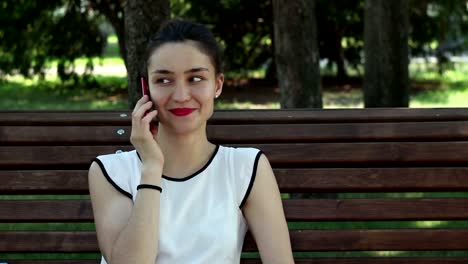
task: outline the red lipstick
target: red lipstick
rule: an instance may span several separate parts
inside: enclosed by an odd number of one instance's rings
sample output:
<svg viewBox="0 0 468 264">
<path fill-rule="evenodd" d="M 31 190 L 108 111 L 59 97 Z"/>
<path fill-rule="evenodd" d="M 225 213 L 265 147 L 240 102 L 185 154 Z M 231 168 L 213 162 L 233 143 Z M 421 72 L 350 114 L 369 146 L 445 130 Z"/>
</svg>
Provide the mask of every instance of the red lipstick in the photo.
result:
<svg viewBox="0 0 468 264">
<path fill-rule="evenodd" d="M 195 110 L 192 108 L 172 108 L 174 109 L 169 109 L 169 111 L 173 114 L 177 116 L 185 116 L 190 114 Z"/>
</svg>

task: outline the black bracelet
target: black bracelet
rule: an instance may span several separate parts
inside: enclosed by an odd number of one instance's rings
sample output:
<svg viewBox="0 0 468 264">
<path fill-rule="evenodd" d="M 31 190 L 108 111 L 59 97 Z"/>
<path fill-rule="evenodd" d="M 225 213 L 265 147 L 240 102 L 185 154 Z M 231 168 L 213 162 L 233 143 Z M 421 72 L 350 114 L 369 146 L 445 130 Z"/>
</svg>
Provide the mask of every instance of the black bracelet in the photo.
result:
<svg viewBox="0 0 468 264">
<path fill-rule="evenodd" d="M 162 194 L 162 188 L 160 186 L 147 184 L 141 184 L 137 186 L 137 190 L 144 188 L 148 189 L 152 189 L 160 191 Z"/>
</svg>

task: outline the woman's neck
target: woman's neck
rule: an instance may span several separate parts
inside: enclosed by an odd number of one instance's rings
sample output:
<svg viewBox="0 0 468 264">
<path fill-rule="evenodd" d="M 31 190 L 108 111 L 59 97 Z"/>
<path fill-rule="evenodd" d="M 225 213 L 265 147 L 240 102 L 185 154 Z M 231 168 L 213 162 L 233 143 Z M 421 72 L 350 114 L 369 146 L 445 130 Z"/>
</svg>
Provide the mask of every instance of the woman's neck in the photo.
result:
<svg viewBox="0 0 468 264">
<path fill-rule="evenodd" d="M 165 163 L 164 162 L 163 174 L 170 177 L 177 178 L 181 178 L 186 177 L 196 172 L 206 164 L 210 158 L 216 146 L 209 142 L 206 135 L 205 129 L 201 129 L 187 134 L 176 134 L 166 130 L 162 126 L 158 133 L 158 142 L 164 155 Z"/>
</svg>

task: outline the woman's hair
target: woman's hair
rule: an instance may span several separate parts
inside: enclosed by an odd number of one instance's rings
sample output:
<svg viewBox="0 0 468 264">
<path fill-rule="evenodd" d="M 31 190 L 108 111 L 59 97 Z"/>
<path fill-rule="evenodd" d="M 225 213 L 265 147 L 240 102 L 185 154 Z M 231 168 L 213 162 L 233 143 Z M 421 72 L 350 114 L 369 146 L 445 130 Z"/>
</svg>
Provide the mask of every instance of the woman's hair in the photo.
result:
<svg viewBox="0 0 468 264">
<path fill-rule="evenodd" d="M 195 42 L 198 49 L 210 58 L 215 69 L 215 74 L 222 73 L 222 53 L 218 43 L 211 32 L 203 25 L 183 20 L 173 19 L 174 20 L 169 20 L 162 24 L 158 32 L 149 40 L 147 48 L 146 47 L 144 66 L 143 71 L 145 76 L 149 65 L 149 60 L 154 51 L 162 45 L 167 43 L 176 42 L 182 42 L 190 40 Z"/>
</svg>

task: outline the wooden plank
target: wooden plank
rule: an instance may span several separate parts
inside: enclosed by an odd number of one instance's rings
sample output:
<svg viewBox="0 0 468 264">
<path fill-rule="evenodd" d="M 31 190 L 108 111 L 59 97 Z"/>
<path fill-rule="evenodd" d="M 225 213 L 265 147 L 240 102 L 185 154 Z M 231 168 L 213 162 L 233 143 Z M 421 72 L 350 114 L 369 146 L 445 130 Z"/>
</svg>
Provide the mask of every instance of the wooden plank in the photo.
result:
<svg viewBox="0 0 468 264">
<path fill-rule="evenodd" d="M 0 192 L 0 193 L 5 194 L 88 194 L 88 170 L 8 170 L 0 171 Z"/>
<path fill-rule="evenodd" d="M 405 141 L 412 140 L 419 141 L 448 140 L 452 141 L 464 139 L 468 139 L 468 121 L 452 122 L 426 122 L 394 123 L 356 123 L 334 124 L 268 124 L 260 125 L 256 124 L 240 125 L 208 125 L 207 130 L 209 139 L 218 143 L 256 143 L 287 142 L 291 143 L 298 142 L 338 142 L 361 141 Z M 23 145 L 27 144 L 38 145 L 79 145 L 86 144 L 93 145 L 130 144 L 129 140 L 131 132 L 131 126 L 6 126 L 0 127 L 0 142 L 4 145 Z"/>
<path fill-rule="evenodd" d="M 336 258 L 332 257 L 326 258 L 316 258 L 302 259 L 296 258 L 295 261 L 296 264 L 443 264 L 464 264 L 468 263 L 468 257 L 449 257 L 445 258 L 441 257 L 405 257 L 366 257 L 346 258 L 340 257 Z M 240 264 L 262 264 L 261 260 L 257 259 L 242 259 Z"/>
<path fill-rule="evenodd" d="M 413 164 L 448 165 L 466 165 L 466 157 L 468 157 L 468 142 L 419 142 L 415 143 L 403 142 L 396 142 L 392 143 L 321 143 L 299 144 L 253 144 L 248 146 L 256 147 L 264 151 L 273 165 L 290 166 L 338 166 L 338 164 L 353 164 L 353 166 L 390 166 L 409 166 Z M 0 168 L 30 166 L 28 167 L 59 166 L 89 166 L 90 160 L 100 154 L 113 153 L 119 150 L 131 150 L 131 146 L 90 146 L 84 147 L 74 146 L 34 147 L 17 146 L 13 147 L 1 147 L 0 152 Z M 244 145 L 231 145 L 235 146 L 246 146 Z"/>
<path fill-rule="evenodd" d="M 390 191 L 394 192 L 399 191 L 464 191 L 468 190 L 468 167 L 423 167 L 421 168 L 310 168 L 306 169 L 276 168 L 274 171 L 278 184 L 283 192 L 361 192 Z"/>
<path fill-rule="evenodd" d="M 10 145 L 93 145 L 131 144 L 129 140 L 131 132 L 131 126 L 5 126 L 0 128 L 0 143 L 5 146 Z"/>
<path fill-rule="evenodd" d="M 305 259 L 295 258 L 295 264 L 442 264 L 440 263 L 449 264 L 464 264 L 468 263 L 468 257 L 449 257 L 445 258 L 439 257 L 435 257 L 431 258 L 427 257 L 376 257 L 372 258 L 368 257 L 345 258 L 339 257 L 337 258 L 330 257 L 326 258 L 311 258 Z M 9 264 L 98 264 L 99 260 L 12 260 L 4 259 Z M 243 258 L 240 262 L 242 264 L 260 264 L 262 263 L 260 259 L 247 259 Z"/>
<path fill-rule="evenodd" d="M 99 264 L 101 260 L 86 260 L 82 259 L 76 260 L 69 259 L 63 260 L 49 260 L 51 259 L 45 260 L 14 260 L 4 259 L 5 262 L 6 260 L 6 264 Z"/>
<path fill-rule="evenodd" d="M 0 167 L 18 167 L 22 169 L 26 167 L 34 167 L 39 168 L 49 166 L 54 166 L 58 169 L 65 167 L 72 169 L 79 167 L 82 169 L 89 168 L 92 159 L 99 155 L 114 153 L 120 150 L 125 151 L 133 149 L 129 146 L 64 146 L 43 147 L 18 146 L 14 147 L 4 147 L 0 148 Z"/>
<path fill-rule="evenodd" d="M 90 200 L 0 200 L 0 221 L 3 222 L 91 222 L 94 220 L 91 202 Z"/>
<path fill-rule="evenodd" d="M 210 139 L 217 142 L 224 143 L 276 143 L 283 142 L 294 143 L 299 142 L 303 143 L 310 142 L 333 142 L 378 141 L 436 141 L 440 140 L 445 141 L 468 140 L 468 122 L 461 122 L 420 122 L 398 123 L 375 123 L 313 124 L 270 124 L 260 125 L 256 124 L 246 125 L 228 125 L 208 126 L 207 131 Z"/>
<path fill-rule="evenodd" d="M 87 111 L 76 111 L 56 110 L 58 111 L 42 110 L 26 111 L 20 110 L 14 111 L 8 110 L 0 111 L 0 125 L 5 126 L 9 125 L 16 126 L 39 126 L 44 125 L 48 126 L 53 125 L 68 125 L 75 126 L 79 125 L 82 126 L 93 125 L 91 126 L 100 125 L 114 125 L 131 124 L 131 112 L 127 110 L 117 111 L 113 110 L 109 111 L 104 110 L 94 111 L 91 110 Z"/>
<path fill-rule="evenodd" d="M 277 123 L 289 124 L 298 123 L 322 123 L 345 122 L 400 122 L 423 121 L 468 121 L 468 108 L 449 108 L 427 109 L 405 108 L 373 108 L 371 109 L 289 109 L 267 110 L 216 110 L 209 122 L 212 124 L 254 124 Z M 131 110 L 91 111 L 66 111 L 62 110 L 56 111 L 41 110 L 37 111 L 11 110 L 2 110 L 0 113 L 0 124 L 5 125 L 55 125 L 60 124 L 83 125 L 116 125 L 129 124 L 131 114 Z M 125 114 L 125 117 L 121 117 L 120 114 Z"/>
<path fill-rule="evenodd" d="M 285 214 L 288 221 L 376 221 L 380 220 L 385 221 L 408 220 L 468 220 L 468 198 L 444 198 L 436 199 L 412 198 L 410 199 L 291 199 L 283 200 Z"/>
<path fill-rule="evenodd" d="M 74 253 L 99 252 L 98 243 L 95 231 L 31 231 L 0 231 L 0 252 L 5 253 L 21 252 L 28 253 Z"/>
<path fill-rule="evenodd" d="M 371 250 L 398 250 L 396 251 L 405 250 L 468 250 L 468 230 L 464 229 L 401 229 L 399 230 L 294 230 L 290 232 L 292 247 L 294 251 L 340 251 Z M 244 251 L 254 251 L 257 249 L 252 236 L 248 235 L 244 244 Z"/>
<path fill-rule="evenodd" d="M 284 166 L 334 166 L 338 164 L 352 164 L 353 166 L 374 165 L 379 167 L 392 166 L 408 166 L 411 164 L 429 164 L 433 165 L 440 164 L 446 165 L 453 164 L 461 165 L 465 163 L 468 155 L 468 142 L 419 142 L 415 143 L 403 142 L 396 142 L 392 143 L 322 143 L 300 144 L 254 144 L 253 146 L 258 148 L 264 151 L 272 163 Z"/>
<path fill-rule="evenodd" d="M 404 229 L 400 230 L 294 230 L 290 232 L 292 247 L 294 251 L 336 251 L 377 250 L 468 250 L 468 230 L 464 229 Z M 0 231 L 0 252 L 4 253 L 23 252 L 35 252 L 40 253 L 53 252 L 57 253 L 88 252 L 98 252 L 98 246 L 95 232 L 84 231 L 78 232 L 44 231 L 29 232 L 21 231 Z M 244 244 L 244 251 L 257 251 L 255 243 L 249 234 Z"/>
<path fill-rule="evenodd" d="M 409 199 L 290 199 L 282 200 L 287 221 L 346 221 L 407 220 L 468 220 L 468 198 L 441 198 L 437 199 L 417 198 Z M 0 200 L 0 222 L 7 222 L 85 222 L 93 221 L 93 214 L 90 200 Z"/>
<path fill-rule="evenodd" d="M 344 192 L 423 191 L 468 191 L 468 167 L 424 167 L 422 168 L 311 168 L 307 169 L 295 168 L 275 168 L 274 172 L 279 186 L 282 192 Z M 7 194 L 88 194 L 87 169 L 83 170 L 0 170 L 0 193 Z"/>
</svg>

